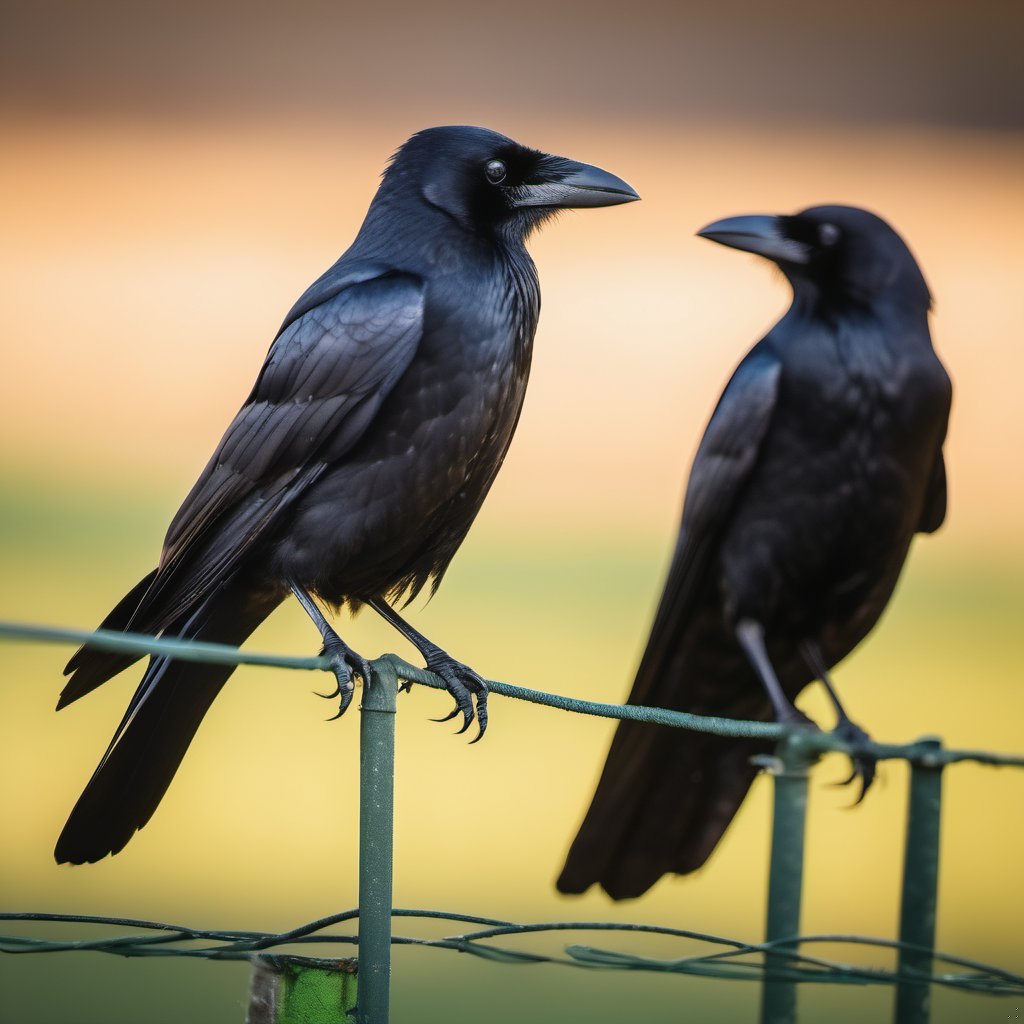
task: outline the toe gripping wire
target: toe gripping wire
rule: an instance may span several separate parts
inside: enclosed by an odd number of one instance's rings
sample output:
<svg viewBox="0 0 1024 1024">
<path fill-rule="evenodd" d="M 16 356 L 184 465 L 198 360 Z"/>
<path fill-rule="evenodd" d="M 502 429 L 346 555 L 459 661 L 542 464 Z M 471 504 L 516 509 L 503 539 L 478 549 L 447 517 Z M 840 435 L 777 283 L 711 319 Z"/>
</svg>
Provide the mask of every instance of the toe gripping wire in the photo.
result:
<svg viewBox="0 0 1024 1024">
<path fill-rule="evenodd" d="M 291 581 L 290 589 L 319 631 L 323 641 L 321 655 L 328 659 L 336 680 L 336 689 L 327 695 L 316 691 L 317 695 L 330 700 L 339 699 L 339 710 L 328 721 L 336 720 L 344 714 L 350 705 L 354 694 L 354 675 L 359 674 L 366 686 L 369 682 L 372 670 L 368 662 L 345 643 L 327 621 L 323 613 L 307 590 L 296 582 Z"/>
</svg>

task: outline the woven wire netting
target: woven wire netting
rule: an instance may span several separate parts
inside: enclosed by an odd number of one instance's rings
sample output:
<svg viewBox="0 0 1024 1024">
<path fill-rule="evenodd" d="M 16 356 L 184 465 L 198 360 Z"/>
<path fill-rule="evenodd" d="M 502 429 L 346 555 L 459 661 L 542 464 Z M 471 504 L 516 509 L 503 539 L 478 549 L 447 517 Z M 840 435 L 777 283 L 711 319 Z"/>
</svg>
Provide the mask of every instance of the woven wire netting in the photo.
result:
<svg viewBox="0 0 1024 1024">
<path fill-rule="evenodd" d="M 760 944 L 667 926 L 610 922 L 572 921 L 522 923 L 434 910 L 393 909 L 392 919 L 426 919 L 476 926 L 436 938 L 393 935 L 391 944 L 449 950 L 503 963 L 553 963 L 577 968 L 643 971 L 757 981 L 771 980 L 860 985 L 893 985 L 908 979 L 975 993 L 1024 997 L 1024 975 L 970 959 L 889 939 L 843 934 L 800 935 Z M 44 924 L 81 925 L 83 938 L 53 939 L 32 934 L 0 935 L 0 954 L 95 952 L 129 958 L 170 956 L 235 961 L 267 956 L 270 951 L 323 955 L 324 947 L 358 946 L 358 935 L 333 929 L 358 920 L 358 911 L 350 909 L 281 933 L 204 928 L 128 918 L 36 912 L 2 912 L 0 921 L 23 926 L 31 934 Z M 332 663 L 325 657 L 296 657 L 250 653 L 229 646 L 101 631 L 85 631 L 0 622 L 0 639 L 12 641 L 79 643 L 122 653 L 167 655 L 181 660 L 267 666 L 299 670 L 333 671 Z M 574 713 L 649 722 L 725 736 L 783 739 L 792 732 L 780 724 L 705 717 L 660 708 L 596 703 L 490 680 L 491 692 Z M 842 751 L 936 767 L 967 761 L 996 766 L 1024 767 L 1024 757 L 977 750 L 945 750 L 926 739 L 904 744 L 850 743 L 830 733 L 805 733 L 799 737 L 809 752 Z M 699 950 L 675 956 L 656 957 L 572 942 L 554 953 L 518 948 L 521 937 L 562 933 L 593 934 L 606 933 L 659 936 Z M 934 963 L 930 973 L 854 963 L 823 954 L 838 947 L 869 950 L 895 960 L 900 950 L 928 954 Z M 372 664 L 385 664 L 401 680 L 442 689 L 444 681 L 389 654 Z"/>
</svg>

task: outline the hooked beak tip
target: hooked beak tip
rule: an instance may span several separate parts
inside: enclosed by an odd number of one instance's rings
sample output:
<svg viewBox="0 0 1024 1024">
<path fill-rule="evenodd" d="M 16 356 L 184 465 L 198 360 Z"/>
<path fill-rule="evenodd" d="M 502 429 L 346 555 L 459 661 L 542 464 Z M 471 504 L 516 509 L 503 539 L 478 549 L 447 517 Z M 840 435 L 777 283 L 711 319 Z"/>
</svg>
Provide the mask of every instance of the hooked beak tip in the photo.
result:
<svg viewBox="0 0 1024 1024">
<path fill-rule="evenodd" d="M 707 225 L 696 232 L 696 236 L 742 251 L 750 252 L 778 262 L 801 264 L 809 262 L 810 251 L 807 245 L 786 235 L 781 217 L 769 215 L 746 215 L 719 220 Z"/>
<path fill-rule="evenodd" d="M 639 200 L 640 196 L 627 182 L 615 175 L 596 166 L 558 159 L 558 174 L 551 180 L 522 187 L 514 201 L 516 206 L 544 206 L 569 209 L 576 208 L 592 208 L 619 205 Z"/>
</svg>

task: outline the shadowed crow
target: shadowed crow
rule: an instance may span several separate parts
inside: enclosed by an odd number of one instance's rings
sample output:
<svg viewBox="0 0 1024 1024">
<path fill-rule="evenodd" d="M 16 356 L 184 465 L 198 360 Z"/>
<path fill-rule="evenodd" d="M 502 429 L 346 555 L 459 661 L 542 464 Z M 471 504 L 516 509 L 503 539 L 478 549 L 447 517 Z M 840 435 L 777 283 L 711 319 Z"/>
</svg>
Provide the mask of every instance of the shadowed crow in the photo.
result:
<svg viewBox="0 0 1024 1024">
<path fill-rule="evenodd" d="M 914 533 L 935 531 L 945 518 L 946 482 L 942 452 L 951 398 L 951 384 L 932 347 L 928 324 L 930 295 L 918 266 L 900 237 L 881 219 L 859 208 L 815 207 L 794 216 L 744 216 L 713 223 L 699 233 L 708 239 L 767 257 L 781 267 L 795 293 L 790 311 L 741 361 L 709 422 L 692 466 L 677 547 L 629 702 L 718 716 L 811 725 L 791 702 L 808 683 L 820 678 L 834 702 L 842 735 L 864 737 L 842 709 L 827 673 L 873 628 L 892 594 Z M 765 745 L 631 722 L 619 724 L 596 793 L 557 884 L 562 892 L 582 892 L 596 881 L 615 899 L 639 896 L 667 872 L 688 873 L 704 864 L 732 820 L 757 772 L 749 759 Z M 875 767 L 862 759 L 854 763 L 866 790 Z"/>
</svg>

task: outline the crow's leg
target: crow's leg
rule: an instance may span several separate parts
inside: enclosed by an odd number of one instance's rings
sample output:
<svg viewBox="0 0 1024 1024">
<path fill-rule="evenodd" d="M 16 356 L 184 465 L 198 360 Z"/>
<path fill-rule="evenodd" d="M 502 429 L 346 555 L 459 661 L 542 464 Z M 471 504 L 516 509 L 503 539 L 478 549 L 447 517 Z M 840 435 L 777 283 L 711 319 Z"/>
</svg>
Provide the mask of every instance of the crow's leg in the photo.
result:
<svg viewBox="0 0 1024 1024">
<path fill-rule="evenodd" d="M 736 623 L 735 634 L 740 645 L 758 676 L 772 704 L 777 719 L 780 723 L 788 725 L 817 728 L 805 715 L 799 711 L 787 697 L 784 692 L 769 658 L 764 641 L 764 630 L 760 623 L 750 619 L 741 619 Z"/>
<path fill-rule="evenodd" d="M 837 714 L 837 730 L 848 731 L 853 735 L 867 739 L 867 734 L 852 722 L 845 710 L 830 677 L 829 672 L 820 648 L 817 643 L 807 640 L 801 646 L 801 652 L 808 667 L 825 688 Z"/>
<path fill-rule="evenodd" d="M 472 743 L 482 738 L 487 727 L 488 719 L 487 705 L 488 689 L 486 682 L 472 669 L 453 658 L 410 625 L 383 599 L 373 598 L 365 602 L 391 624 L 417 648 L 425 660 L 426 668 L 442 678 L 449 692 L 456 702 L 456 708 L 447 716 L 436 721 L 447 721 L 462 713 L 464 720 L 460 733 L 465 732 L 476 716 L 480 730 Z"/>
<path fill-rule="evenodd" d="M 870 742 L 870 735 L 849 718 L 837 694 L 819 645 L 815 641 L 806 640 L 801 646 L 801 651 L 808 667 L 825 688 L 837 714 L 837 723 L 834 731 L 840 738 L 852 743 Z M 858 777 L 861 781 L 861 792 L 854 804 L 861 802 L 874 779 L 876 772 L 877 760 L 869 755 L 860 753 L 851 755 L 852 765 L 852 774 L 840 784 L 845 786 Z"/>
<path fill-rule="evenodd" d="M 367 661 L 341 640 L 307 590 L 292 580 L 289 585 L 296 598 L 317 627 L 323 639 L 322 655 L 329 658 L 337 681 L 336 690 L 329 694 L 318 694 L 326 699 L 339 698 L 339 711 L 330 720 L 334 720 L 344 714 L 351 702 L 354 690 L 354 674 L 360 675 L 365 685 L 369 681 L 371 669 Z"/>
</svg>

